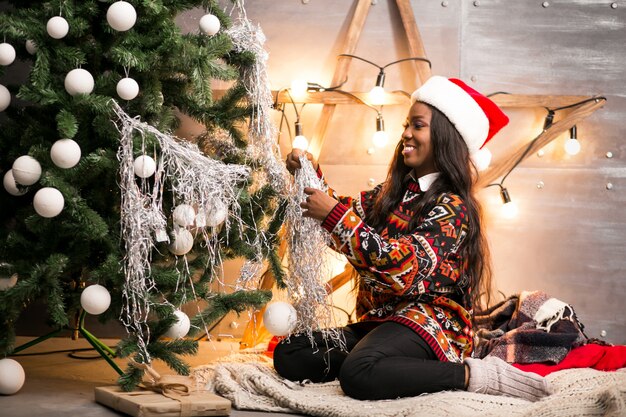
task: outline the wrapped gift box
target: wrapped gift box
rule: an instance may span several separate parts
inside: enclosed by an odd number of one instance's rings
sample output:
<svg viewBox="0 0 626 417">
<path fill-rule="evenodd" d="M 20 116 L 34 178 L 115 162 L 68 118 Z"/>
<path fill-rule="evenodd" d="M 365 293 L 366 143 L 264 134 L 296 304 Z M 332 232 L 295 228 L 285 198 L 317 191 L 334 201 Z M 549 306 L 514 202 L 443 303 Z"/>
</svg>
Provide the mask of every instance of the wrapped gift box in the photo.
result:
<svg viewBox="0 0 626 417">
<path fill-rule="evenodd" d="M 126 414 L 136 417 L 178 417 L 211 416 L 225 416 L 230 415 L 231 401 L 206 391 L 194 391 L 184 398 L 191 403 L 184 408 L 188 411 L 181 415 L 182 405 L 180 401 L 165 396 L 159 393 L 145 389 L 128 392 L 122 390 L 117 386 L 95 387 L 95 400 L 99 403 Z"/>
</svg>

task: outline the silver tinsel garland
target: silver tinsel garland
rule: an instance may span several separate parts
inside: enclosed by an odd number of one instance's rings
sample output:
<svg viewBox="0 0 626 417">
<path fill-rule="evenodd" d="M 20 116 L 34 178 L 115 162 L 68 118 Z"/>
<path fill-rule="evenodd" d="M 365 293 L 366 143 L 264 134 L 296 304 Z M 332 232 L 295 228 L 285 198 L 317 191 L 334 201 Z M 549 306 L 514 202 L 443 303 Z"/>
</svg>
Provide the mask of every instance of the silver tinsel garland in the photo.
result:
<svg viewBox="0 0 626 417">
<path fill-rule="evenodd" d="M 151 338 L 146 324 L 151 307 L 150 294 L 158 290 L 150 272 L 151 254 L 156 242 L 169 239 L 166 231 L 167 217 L 163 212 L 162 201 L 166 185 L 173 195 L 174 205 L 187 204 L 197 207 L 197 212 L 209 213 L 221 206 L 229 211 L 223 226 L 228 228 L 233 220 L 242 226 L 237 185 L 249 177 L 250 169 L 245 166 L 224 163 L 208 158 L 200 152 L 196 145 L 161 132 L 152 126 L 126 114 L 118 104 L 112 100 L 112 106 L 118 119 L 117 124 L 120 134 L 120 147 L 117 154 L 120 164 L 121 214 L 121 232 L 125 247 L 124 269 L 126 280 L 123 292 L 123 307 L 120 318 L 129 333 L 137 337 L 140 355 L 145 363 L 151 362 L 146 346 Z M 160 156 L 152 190 L 147 190 L 143 179 L 141 188 L 137 183 L 134 168 L 133 140 L 138 134 L 145 144 L 145 136 L 150 135 L 158 142 Z M 196 233 L 202 235 L 209 259 L 208 265 L 215 266 L 220 264 L 217 231 L 212 228 L 197 227 Z M 185 261 L 185 268 L 180 273 L 181 278 L 191 279 Z"/>
</svg>

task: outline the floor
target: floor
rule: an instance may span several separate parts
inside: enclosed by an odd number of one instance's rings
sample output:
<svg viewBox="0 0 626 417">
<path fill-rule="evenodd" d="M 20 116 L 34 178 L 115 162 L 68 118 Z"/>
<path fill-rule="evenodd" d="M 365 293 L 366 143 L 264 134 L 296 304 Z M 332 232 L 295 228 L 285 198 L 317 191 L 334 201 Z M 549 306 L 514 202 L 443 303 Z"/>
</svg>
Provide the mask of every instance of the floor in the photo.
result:
<svg viewBox="0 0 626 417">
<path fill-rule="evenodd" d="M 0 415 L 4 417 L 69 417 L 73 416 L 104 417 L 117 417 L 125 415 L 94 402 L 94 387 L 114 385 L 118 375 L 106 361 L 96 356 L 95 351 L 78 351 L 74 354 L 86 359 L 79 359 L 68 356 L 69 351 L 91 347 L 84 339 L 74 340 L 68 337 L 59 337 L 47 340 L 21 352 L 22 356 L 12 356 L 23 366 L 26 376 L 25 384 L 19 392 L 11 396 L 0 396 Z M 200 342 L 199 354 L 187 359 L 192 367 L 210 363 L 215 359 L 238 351 L 239 347 L 236 341 L 215 342 L 211 341 Z M 242 411 L 233 409 L 230 415 L 234 417 L 286 417 L 294 414 Z M 160 374 L 169 374 L 174 372 L 161 363 L 155 363 L 154 367 Z M 102 339 L 108 346 L 114 346 L 118 341 L 114 339 Z M 17 346 L 33 338 L 18 337 Z M 124 360 L 114 360 L 123 370 L 126 366 Z"/>
</svg>

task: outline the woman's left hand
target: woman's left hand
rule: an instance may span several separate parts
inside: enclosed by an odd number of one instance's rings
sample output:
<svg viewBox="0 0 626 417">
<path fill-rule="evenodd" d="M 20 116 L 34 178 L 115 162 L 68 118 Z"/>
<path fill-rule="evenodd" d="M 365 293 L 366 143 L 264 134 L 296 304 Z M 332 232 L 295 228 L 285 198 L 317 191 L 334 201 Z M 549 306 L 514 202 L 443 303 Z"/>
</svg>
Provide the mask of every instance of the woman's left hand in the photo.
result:
<svg viewBox="0 0 626 417">
<path fill-rule="evenodd" d="M 322 221 L 325 219 L 338 202 L 337 200 L 320 190 L 307 187 L 303 191 L 307 196 L 306 200 L 300 204 L 300 205 L 303 210 L 303 216 L 313 218 Z"/>
</svg>

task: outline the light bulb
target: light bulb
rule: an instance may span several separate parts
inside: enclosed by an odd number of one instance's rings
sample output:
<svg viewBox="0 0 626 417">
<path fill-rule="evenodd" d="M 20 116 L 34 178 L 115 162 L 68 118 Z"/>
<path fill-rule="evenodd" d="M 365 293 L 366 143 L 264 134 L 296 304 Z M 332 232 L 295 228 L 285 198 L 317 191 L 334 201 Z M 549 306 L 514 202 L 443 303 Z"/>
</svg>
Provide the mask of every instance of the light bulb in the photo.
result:
<svg viewBox="0 0 626 417">
<path fill-rule="evenodd" d="M 373 142 L 376 147 L 381 148 L 385 147 L 387 145 L 388 141 L 388 135 L 384 130 L 382 131 L 376 131 L 373 136 Z"/>
<path fill-rule="evenodd" d="M 580 142 L 577 139 L 573 138 L 569 138 L 565 143 L 564 147 L 567 154 L 571 155 L 575 155 L 579 153 L 581 148 Z"/>
<path fill-rule="evenodd" d="M 515 218 L 518 214 L 519 210 L 517 204 L 512 201 L 511 201 L 504 204 L 501 209 L 501 213 L 503 217 L 507 219 L 511 219 Z"/>
<path fill-rule="evenodd" d="M 483 171 L 488 168 L 492 158 L 492 154 L 488 148 L 483 148 L 470 155 L 478 171 Z"/>
<path fill-rule="evenodd" d="M 380 105 L 384 104 L 385 98 L 385 91 L 383 87 L 377 85 L 370 90 L 369 95 L 369 101 L 374 105 Z"/>
<path fill-rule="evenodd" d="M 308 84 L 306 80 L 296 79 L 291 82 L 290 93 L 292 96 L 296 97 L 300 97 L 304 96 L 307 92 L 308 88 Z"/>
<path fill-rule="evenodd" d="M 294 139 L 292 143 L 292 148 L 297 149 L 305 150 L 309 147 L 309 143 L 306 137 L 302 135 L 297 135 Z"/>
</svg>

